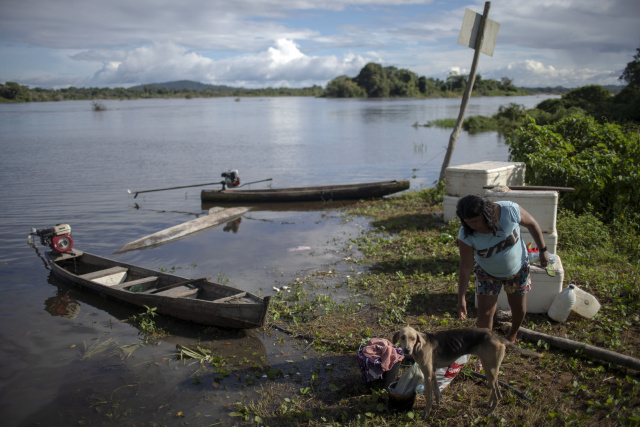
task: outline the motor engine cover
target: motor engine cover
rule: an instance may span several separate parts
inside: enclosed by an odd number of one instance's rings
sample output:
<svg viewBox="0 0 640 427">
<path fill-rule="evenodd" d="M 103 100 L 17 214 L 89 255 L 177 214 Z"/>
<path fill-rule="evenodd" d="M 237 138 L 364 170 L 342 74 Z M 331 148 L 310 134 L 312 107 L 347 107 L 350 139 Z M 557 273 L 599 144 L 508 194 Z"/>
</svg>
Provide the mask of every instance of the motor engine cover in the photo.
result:
<svg viewBox="0 0 640 427">
<path fill-rule="evenodd" d="M 51 248 L 61 253 L 63 253 L 71 250 L 73 246 L 73 241 L 70 235 L 65 234 L 63 235 L 58 235 L 52 238 Z"/>
</svg>

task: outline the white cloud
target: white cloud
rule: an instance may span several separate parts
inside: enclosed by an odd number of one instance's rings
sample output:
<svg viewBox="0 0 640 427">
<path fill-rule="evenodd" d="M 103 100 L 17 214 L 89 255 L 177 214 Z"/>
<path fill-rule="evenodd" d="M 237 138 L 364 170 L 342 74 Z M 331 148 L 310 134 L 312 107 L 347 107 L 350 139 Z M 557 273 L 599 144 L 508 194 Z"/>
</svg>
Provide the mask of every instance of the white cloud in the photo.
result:
<svg viewBox="0 0 640 427">
<path fill-rule="evenodd" d="M 508 64 L 506 67 L 494 70 L 485 78 L 491 78 L 498 79 L 505 76 L 513 78 L 513 83 L 518 86 L 525 87 L 537 87 L 554 86 L 575 87 L 584 85 L 584 82 L 591 82 L 588 84 L 597 84 L 604 85 L 619 84 L 618 77 L 619 75 L 612 71 L 604 71 L 595 69 L 580 67 L 568 67 L 558 68 L 552 65 L 546 65 L 540 61 L 532 60 L 527 60 Z M 548 82 L 554 82 L 551 86 Z"/>
<path fill-rule="evenodd" d="M 101 70 L 96 73 L 91 83 L 95 85 L 130 85 L 177 80 L 195 80 L 203 83 L 253 88 L 272 86 L 302 87 L 317 84 L 323 86 L 330 80 L 342 74 L 356 75 L 366 63 L 377 58 L 348 54 L 340 58 L 336 56 L 309 56 L 304 54 L 292 40 L 282 39 L 264 51 L 254 55 L 246 55 L 218 60 L 212 60 L 173 43 L 155 44 L 134 49 L 123 56 L 119 51 L 113 59 L 109 59 L 105 52 L 85 52 L 77 57 L 82 59 L 103 60 L 104 64 Z"/>
<path fill-rule="evenodd" d="M 485 0 L 326 0 L 180 0 L 2 0 L 0 7 L 0 79 L 47 87 L 74 84 L 122 86 L 160 81 L 189 79 L 210 83 L 262 87 L 278 85 L 298 87 L 324 83 L 342 74 L 355 76 L 368 61 L 405 68 L 421 75 L 443 79 L 451 69 L 469 70 L 472 50 L 456 44 L 465 7 L 482 13 Z M 481 56 L 478 72 L 484 78 L 511 77 L 517 85 L 534 85 L 537 81 L 546 86 L 615 83 L 622 70 L 631 59 L 640 41 L 640 0 L 492 0 L 490 18 L 501 24 L 494 57 Z"/>
</svg>

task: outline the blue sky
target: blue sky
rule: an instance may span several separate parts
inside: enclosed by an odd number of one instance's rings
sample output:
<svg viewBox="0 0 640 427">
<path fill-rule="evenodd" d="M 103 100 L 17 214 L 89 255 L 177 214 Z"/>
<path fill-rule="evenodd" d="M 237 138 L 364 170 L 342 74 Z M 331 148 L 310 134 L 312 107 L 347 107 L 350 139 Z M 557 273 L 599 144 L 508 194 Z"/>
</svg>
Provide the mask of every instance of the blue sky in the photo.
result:
<svg viewBox="0 0 640 427">
<path fill-rule="evenodd" d="M 408 69 L 421 76 L 445 79 L 451 72 L 468 74 L 474 51 L 457 43 L 466 8 L 482 14 L 485 1 L 405 0 L 5 0 L 0 0 L 0 82 L 13 81 L 33 87 L 127 87 L 138 84 L 182 80 L 252 88 L 322 86 L 339 75 L 355 77 L 367 62 Z M 592 84 L 621 84 L 618 78 L 640 45 L 640 0 L 493 0 L 488 17 L 501 24 L 493 57 L 481 56 L 478 71 L 484 78 L 510 77 L 517 86 L 555 86 L 576 87 Z"/>
</svg>

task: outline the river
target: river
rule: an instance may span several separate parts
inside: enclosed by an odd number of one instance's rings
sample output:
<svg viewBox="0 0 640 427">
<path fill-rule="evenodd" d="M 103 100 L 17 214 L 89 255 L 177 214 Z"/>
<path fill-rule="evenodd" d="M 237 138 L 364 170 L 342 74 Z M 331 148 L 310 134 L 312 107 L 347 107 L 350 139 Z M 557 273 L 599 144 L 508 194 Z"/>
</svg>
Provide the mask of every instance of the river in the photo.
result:
<svg viewBox="0 0 640 427">
<path fill-rule="evenodd" d="M 154 269 L 168 269 L 189 278 L 211 276 L 243 290 L 272 295 L 273 285 L 323 268 L 340 259 L 339 243 L 368 225 L 364 219 L 345 223 L 332 203 L 262 207 L 246 214 L 237 228 L 220 227 L 153 249 L 111 255 L 116 249 L 140 237 L 207 213 L 200 200 L 200 187 L 140 194 L 136 199 L 126 192 L 216 182 L 225 170 L 238 169 L 243 183 L 271 179 L 245 188 L 281 187 L 410 179 L 412 189 L 429 186 L 437 180 L 451 130 L 419 126 L 431 120 L 457 117 L 460 99 L 324 99 L 290 98 L 159 99 L 103 102 L 107 110 L 95 112 L 90 101 L 11 104 L 0 104 L 0 186 L 2 246 L 0 250 L 2 339 L 0 409 L 6 426 L 33 425 L 64 426 L 74 424 L 106 425 L 177 424 L 182 420 L 196 425 L 229 424 L 228 404 L 255 396 L 254 388 L 239 387 L 236 377 L 249 375 L 247 368 L 262 369 L 295 365 L 283 380 L 305 382 L 295 375 L 314 359 L 274 332 L 254 331 L 202 339 L 203 330 L 184 323 L 163 320 L 172 336 L 156 345 L 141 346 L 128 356 L 121 350 L 141 341 L 136 327 L 125 320 L 140 311 L 72 287 L 50 275 L 36 251 L 26 243 L 29 230 L 61 223 L 71 224 L 75 248 Z M 495 131 L 473 135 L 462 132 L 450 165 L 509 159 L 504 138 Z M 233 375 L 221 378 L 175 358 L 175 343 L 194 346 L 200 343 L 228 360 Z M 513 102 L 530 108 L 547 98 L 543 97 L 472 98 L 466 115 L 493 115 L 499 107 Z M 312 250 L 292 251 L 301 246 Z"/>
</svg>

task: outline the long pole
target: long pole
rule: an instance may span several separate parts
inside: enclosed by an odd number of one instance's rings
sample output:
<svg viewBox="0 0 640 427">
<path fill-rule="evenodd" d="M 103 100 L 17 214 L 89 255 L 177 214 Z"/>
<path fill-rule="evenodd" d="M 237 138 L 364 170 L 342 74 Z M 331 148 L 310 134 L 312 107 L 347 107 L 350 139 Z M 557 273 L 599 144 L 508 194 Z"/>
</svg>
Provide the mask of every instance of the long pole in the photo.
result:
<svg viewBox="0 0 640 427">
<path fill-rule="evenodd" d="M 138 194 L 151 192 L 162 191 L 178 189 L 185 188 L 202 186 L 209 185 L 221 184 L 224 182 L 215 182 L 211 183 L 195 184 L 193 185 L 181 186 L 166 188 L 157 189 L 140 191 L 136 191 L 132 192 L 131 190 L 127 190 L 128 194 L 130 194 L 135 193 L 134 198 L 135 199 L 138 195 Z"/>
<path fill-rule="evenodd" d="M 155 189 L 151 190 L 135 191 L 127 190 L 128 194 L 134 193 L 134 199 L 139 195 L 137 194 L 152 192 L 171 190 L 185 188 L 196 187 L 208 185 L 214 185 L 218 184 L 220 185 L 224 184 L 224 180 L 219 182 L 216 182 L 181 186 L 167 188 Z M 238 187 L 251 184 L 273 180 L 271 178 L 263 180 L 255 181 L 243 184 Z"/>
<path fill-rule="evenodd" d="M 476 75 L 476 71 L 481 48 L 484 37 L 485 24 L 488 17 L 491 2 L 485 2 L 484 10 L 480 22 L 474 51 L 474 55 L 468 80 L 463 97 L 458 118 L 455 126 L 450 137 L 449 143 L 443 162 L 439 178 L 439 182 L 445 180 L 445 172 L 450 163 L 456 143 L 460 133 L 468 104 L 474 84 Z"/>
</svg>

